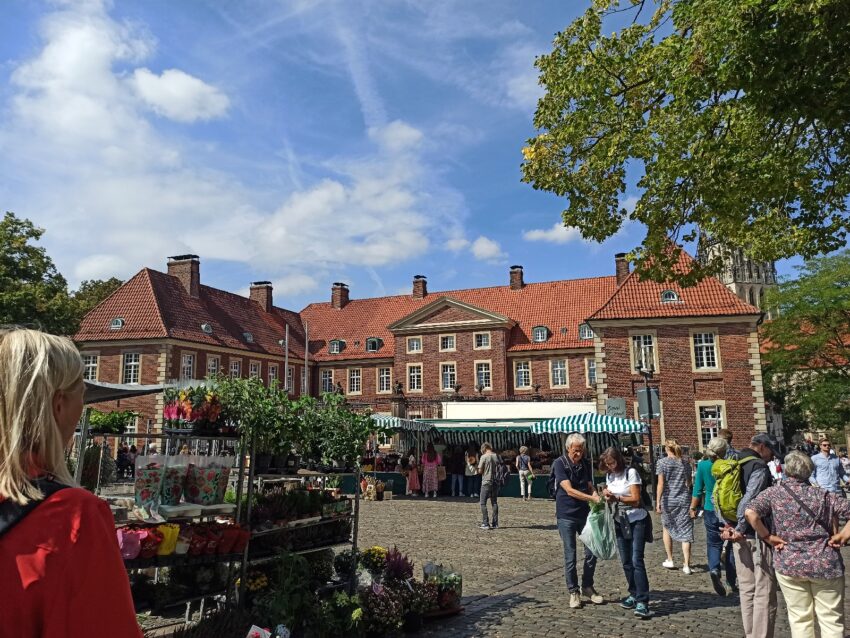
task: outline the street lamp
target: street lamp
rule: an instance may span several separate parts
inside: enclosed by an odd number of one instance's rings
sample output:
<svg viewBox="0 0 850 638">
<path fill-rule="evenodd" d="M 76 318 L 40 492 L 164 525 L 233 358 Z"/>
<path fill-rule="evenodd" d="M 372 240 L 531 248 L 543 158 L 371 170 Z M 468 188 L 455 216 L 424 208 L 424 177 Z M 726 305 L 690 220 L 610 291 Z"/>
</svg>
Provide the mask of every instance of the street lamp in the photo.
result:
<svg viewBox="0 0 850 638">
<path fill-rule="evenodd" d="M 652 397 L 649 385 L 649 381 L 653 376 L 655 371 L 654 362 L 654 354 L 650 347 L 644 344 L 639 349 L 635 347 L 635 372 L 643 377 L 647 406 L 647 410 L 646 421 L 648 434 L 651 471 L 651 483 L 652 487 L 651 496 L 654 505 L 655 504 L 656 492 L 656 483 L 654 450 L 651 421 L 653 414 Z"/>
</svg>

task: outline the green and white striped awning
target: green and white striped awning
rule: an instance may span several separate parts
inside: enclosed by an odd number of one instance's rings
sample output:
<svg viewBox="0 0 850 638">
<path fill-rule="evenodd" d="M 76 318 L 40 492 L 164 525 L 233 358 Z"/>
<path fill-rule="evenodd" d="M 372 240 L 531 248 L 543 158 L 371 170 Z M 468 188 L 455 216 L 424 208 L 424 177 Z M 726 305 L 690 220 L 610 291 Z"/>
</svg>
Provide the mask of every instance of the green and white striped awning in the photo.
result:
<svg viewBox="0 0 850 638">
<path fill-rule="evenodd" d="M 410 419 L 406 419 L 398 417 L 385 415 L 372 414 L 371 417 L 376 423 L 382 427 L 392 429 L 396 431 L 406 431 L 423 432 L 430 431 L 433 427 L 431 423 Z"/>
<path fill-rule="evenodd" d="M 593 413 L 574 415 L 548 419 L 536 422 L 531 427 L 532 431 L 538 433 L 596 432 L 619 433 L 640 433 L 645 431 L 645 424 L 634 420 Z"/>
</svg>

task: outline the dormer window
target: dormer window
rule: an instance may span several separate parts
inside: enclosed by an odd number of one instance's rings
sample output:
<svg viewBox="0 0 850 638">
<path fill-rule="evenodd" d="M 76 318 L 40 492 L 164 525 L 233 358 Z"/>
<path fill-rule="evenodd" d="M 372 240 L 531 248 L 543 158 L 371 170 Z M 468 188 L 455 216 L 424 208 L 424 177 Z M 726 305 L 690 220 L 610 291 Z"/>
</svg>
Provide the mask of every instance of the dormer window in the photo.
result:
<svg viewBox="0 0 850 638">
<path fill-rule="evenodd" d="M 205 323 L 201 324 L 201 330 L 206 334 L 212 334 L 213 330 L 212 326 L 208 323 Z"/>
<path fill-rule="evenodd" d="M 341 353 L 344 348 L 345 344 L 343 340 L 336 339 L 329 342 L 329 354 L 337 354 Z"/>
<path fill-rule="evenodd" d="M 375 337 L 370 337 L 366 339 L 366 352 L 376 352 L 382 347 L 383 343 L 382 339 Z"/>
<path fill-rule="evenodd" d="M 532 330 L 532 341 L 536 343 L 541 343 L 547 341 L 550 335 L 549 329 L 545 326 L 535 326 Z"/>
<path fill-rule="evenodd" d="M 243 333 L 244 340 L 248 343 L 253 343 L 254 341 L 253 335 L 249 332 L 244 332 L 246 333 Z"/>
<path fill-rule="evenodd" d="M 120 330 L 125 324 L 124 318 L 114 318 L 111 322 L 110 326 L 110 330 Z"/>
<path fill-rule="evenodd" d="M 584 323 L 579 325 L 579 338 L 582 340 L 586 340 L 593 339 L 594 335 L 593 331 L 588 324 Z"/>
<path fill-rule="evenodd" d="M 675 291 L 671 290 L 666 290 L 661 293 L 661 303 L 667 303 L 676 302 L 680 301 L 679 295 Z"/>
</svg>

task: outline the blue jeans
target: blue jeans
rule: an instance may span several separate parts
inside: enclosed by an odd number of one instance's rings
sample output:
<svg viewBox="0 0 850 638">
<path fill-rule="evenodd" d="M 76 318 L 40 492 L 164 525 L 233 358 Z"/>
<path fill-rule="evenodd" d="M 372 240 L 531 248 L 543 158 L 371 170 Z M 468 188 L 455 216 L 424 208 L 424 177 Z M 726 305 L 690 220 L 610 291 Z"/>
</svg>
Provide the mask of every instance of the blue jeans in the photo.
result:
<svg viewBox="0 0 850 638">
<path fill-rule="evenodd" d="M 615 526 L 618 549 L 628 585 L 629 594 L 639 603 L 649 603 L 649 585 L 644 558 L 647 517 L 634 522 L 630 523 L 632 539 L 624 539 L 619 525 Z"/>
<path fill-rule="evenodd" d="M 481 475 L 474 475 L 472 476 L 466 476 L 466 488 L 465 493 L 471 496 L 471 495 L 480 493 L 481 483 Z"/>
<path fill-rule="evenodd" d="M 451 492 L 453 496 L 457 494 L 463 495 L 464 481 L 464 474 L 450 474 L 450 480 Z"/>
<path fill-rule="evenodd" d="M 715 511 L 711 510 L 703 510 L 703 516 L 706 533 L 708 566 L 709 571 L 720 570 L 720 560 L 724 542 L 720 536 L 720 525 Z M 731 585 L 735 585 L 737 577 L 734 559 L 734 554 L 731 547 L 727 548 L 725 563 L 726 581 Z"/>
<path fill-rule="evenodd" d="M 587 515 L 580 518 L 557 519 L 558 530 L 563 544 L 564 558 L 564 568 L 566 585 L 569 592 L 579 592 L 577 573 L 577 543 L 576 536 L 585 526 Z M 584 546 L 584 561 L 581 588 L 593 587 L 597 558 Z"/>
<path fill-rule="evenodd" d="M 498 493 L 498 488 L 492 483 L 482 484 L 480 495 L 480 504 L 482 515 L 482 524 L 494 527 L 498 526 L 498 511 L 499 511 L 497 499 Z M 488 517 L 487 502 L 488 498 L 491 502 L 492 510 L 492 523 L 488 522 Z"/>
</svg>

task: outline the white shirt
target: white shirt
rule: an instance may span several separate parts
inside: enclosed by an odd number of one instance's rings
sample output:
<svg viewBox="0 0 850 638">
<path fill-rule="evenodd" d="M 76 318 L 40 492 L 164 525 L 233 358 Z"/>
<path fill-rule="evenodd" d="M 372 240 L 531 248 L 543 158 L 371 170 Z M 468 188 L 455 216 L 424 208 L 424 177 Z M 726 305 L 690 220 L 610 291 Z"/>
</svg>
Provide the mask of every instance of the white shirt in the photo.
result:
<svg viewBox="0 0 850 638">
<path fill-rule="evenodd" d="M 631 486 L 636 485 L 640 486 L 642 482 L 637 470 L 633 468 L 628 468 L 625 472 L 618 474 L 614 474 L 610 473 L 606 474 L 607 489 L 616 496 L 627 497 L 631 497 Z M 641 507 L 637 507 L 629 510 L 627 515 L 630 523 L 643 519 L 647 514 L 646 510 Z"/>
</svg>

